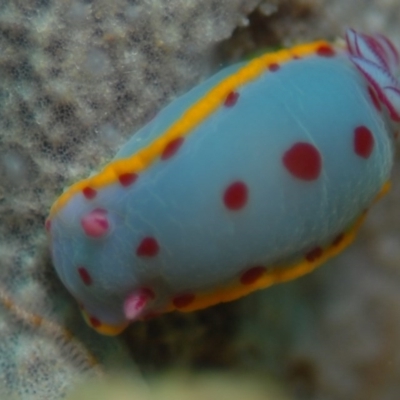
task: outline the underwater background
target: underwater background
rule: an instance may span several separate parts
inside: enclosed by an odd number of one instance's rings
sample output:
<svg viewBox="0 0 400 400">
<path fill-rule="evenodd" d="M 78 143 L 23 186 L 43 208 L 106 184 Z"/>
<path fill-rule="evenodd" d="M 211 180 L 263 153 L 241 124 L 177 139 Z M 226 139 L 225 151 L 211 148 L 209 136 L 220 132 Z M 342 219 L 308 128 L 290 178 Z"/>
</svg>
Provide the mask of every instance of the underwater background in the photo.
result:
<svg viewBox="0 0 400 400">
<path fill-rule="evenodd" d="M 0 399 L 82 399 L 94 396 L 99 399 L 204 399 L 223 398 L 326 400 L 368 399 L 393 400 L 400 398 L 400 169 L 398 160 L 392 174 L 392 190 L 371 211 L 355 243 L 342 254 L 313 273 L 295 281 L 254 293 L 237 301 L 190 314 L 169 314 L 150 321 L 134 323 L 122 336 L 111 338 L 99 335 L 85 325 L 75 302 L 60 283 L 51 265 L 44 223 L 51 205 L 66 186 L 90 174 L 111 159 L 123 143 L 170 101 L 225 65 L 238 61 L 262 49 L 271 49 L 324 38 L 332 41 L 343 36 L 347 26 L 370 33 L 379 32 L 387 36 L 400 48 L 400 9 L 398 0 L 373 1 L 319 0 L 202 0 L 0 0 Z M 99 387 L 98 376 L 105 385 Z"/>
</svg>

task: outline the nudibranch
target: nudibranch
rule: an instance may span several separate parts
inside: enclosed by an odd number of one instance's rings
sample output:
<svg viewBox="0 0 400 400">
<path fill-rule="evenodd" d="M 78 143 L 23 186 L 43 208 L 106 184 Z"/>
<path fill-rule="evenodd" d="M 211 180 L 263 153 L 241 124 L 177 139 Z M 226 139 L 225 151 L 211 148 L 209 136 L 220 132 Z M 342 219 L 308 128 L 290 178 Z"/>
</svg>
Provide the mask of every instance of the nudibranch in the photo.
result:
<svg viewBox="0 0 400 400">
<path fill-rule="evenodd" d="M 400 119 L 400 84 L 395 75 L 399 65 L 399 55 L 392 43 L 384 36 L 363 34 L 350 29 L 346 34 L 346 41 L 336 45 L 319 41 L 277 51 L 224 69 L 174 101 L 129 140 L 110 163 L 96 174 L 73 185 L 63 193 L 53 206 L 46 222 L 54 266 L 61 280 L 79 304 L 89 325 L 102 334 L 117 335 L 131 322 L 174 310 L 186 312 L 233 300 L 258 289 L 301 276 L 344 249 L 351 242 L 369 207 L 386 190 L 393 161 L 394 140 Z"/>
</svg>

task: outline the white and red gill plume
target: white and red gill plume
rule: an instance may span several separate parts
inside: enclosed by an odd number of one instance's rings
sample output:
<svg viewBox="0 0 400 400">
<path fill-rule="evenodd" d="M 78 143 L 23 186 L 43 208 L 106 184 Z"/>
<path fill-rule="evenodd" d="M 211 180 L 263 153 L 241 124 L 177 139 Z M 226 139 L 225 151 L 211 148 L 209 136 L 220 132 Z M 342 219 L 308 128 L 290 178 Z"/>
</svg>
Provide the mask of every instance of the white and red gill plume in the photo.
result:
<svg viewBox="0 0 400 400">
<path fill-rule="evenodd" d="M 357 32 L 351 28 L 346 31 L 346 40 L 351 61 L 352 61 L 377 92 L 379 99 L 387 108 L 390 116 L 393 121 L 400 122 L 400 81 L 396 75 L 398 71 L 400 63 L 400 55 L 391 41 L 384 36 L 377 34 L 372 36 Z"/>
</svg>

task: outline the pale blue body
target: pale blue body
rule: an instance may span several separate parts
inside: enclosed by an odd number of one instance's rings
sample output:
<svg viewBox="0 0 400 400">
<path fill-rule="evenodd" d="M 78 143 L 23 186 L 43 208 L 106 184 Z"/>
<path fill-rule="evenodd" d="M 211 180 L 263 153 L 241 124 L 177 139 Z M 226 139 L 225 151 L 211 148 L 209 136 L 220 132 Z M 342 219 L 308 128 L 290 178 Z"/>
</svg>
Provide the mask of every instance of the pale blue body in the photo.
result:
<svg viewBox="0 0 400 400">
<path fill-rule="evenodd" d="M 211 289 L 221 286 L 251 265 L 289 265 L 314 247 L 325 245 L 351 225 L 371 203 L 389 176 L 393 160 L 392 140 L 382 113 L 376 110 L 367 92 L 367 82 L 344 54 L 332 58 L 312 57 L 283 64 L 278 72 L 268 73 L 239 89 L 240 98 L 234 107 L 222 107 L 186 137 L 184 146 L 167 162 L 158 161 L 143 172 L 131 189 L 114 184 L 101 190 L 96 199 L 89 203 L 81 194 L 76 196 L 52 219 L 52 253 L 55 266 L 63 282 L 89 313 L 110 324 L 121 323 L 125 318 L 121 304 L 129 292 L 138 287 L 149 287 L 157 294 L 150 309 L 158 311 L 176 294 Z M 120 150 L 116 158 L 128 157 L 160 135 L 189 107 L 222 79 L 240 67 L 235 66 L 222 71 L 175 101 L 161 112 Z M 321 152 L 323 163 L 321 176 L 314 182 L 298 181 L 282 167 L 281 156 L 293 143 L 299 141 L 311 142 Z M 96 239 L 86 237 L 80 225 L 81 217 L 96 207 L 107 209 L 113 229 L 106 238 Z M 244 180 L 251 189 L 248 204 L 245 209 L 233 213 L 225 209 L 221 199 L 223 188 L 237 179 Z M 375 147 L 369 159 L 357 158 L 352 150 L 352 130 L 360 125 L 367 126 L 373 134 Z M 160 246 L 160 256 L 148 259 L 134 256 L 134 244 L 144 235 L 156 236 Z M 87 268 L 96 284 L 86 287 L 76 272 L 76 264 Z"/>
</svg>

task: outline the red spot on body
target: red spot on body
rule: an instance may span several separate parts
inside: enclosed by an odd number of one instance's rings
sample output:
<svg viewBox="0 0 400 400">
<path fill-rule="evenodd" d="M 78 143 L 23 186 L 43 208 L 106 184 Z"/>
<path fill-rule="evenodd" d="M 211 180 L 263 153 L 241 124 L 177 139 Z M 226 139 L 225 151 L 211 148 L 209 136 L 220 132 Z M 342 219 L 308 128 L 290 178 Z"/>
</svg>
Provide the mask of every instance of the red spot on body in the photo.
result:
<svg viewBox="0 0 400 400">
<path fill-rule="evenodd" d="M 248 270 L 241 275 L 240 282 L 245 285 L 249 285 L 253 284 L 263 275 L 266 270 L 266 268 L 262 266 L 257 266 Z"/>
<path fill-rule="evenodd" d="M 45 222 L 45 228 L 47 232 L 50 232 L 51 228 L 51 220 L 49 219 L 48 218 Z"/>
<path fill-rule="evenodd" d="M 319 247 L 317 247 L 313 249 L 306 254 L 305 257 L 307 261 L 312 262 L 316 260 L 322 256 L 323 252 L 323 250 Z"/>
<path fill-rule="evenodd" d="M 97 194 L 97 191 L 94 189 L 90 187 L 85 187 L 82 191 L 83 194 L 85 198 L 90 200 L 91 199 L 95 198 Z"/>
<path fill-rule="evenodd" d="M 187 293 L 189 294 L 185 294 L 174 297 L 172 301 L 175 307 L 178 308 L 183 308 L 187 306 L 193 302 L 195 298 L 195 294 L 191 294 Z"/>
<path fill-rule="evenodd" d="M 179 138 L 174 139 L 168 143 L 165 147 L 162 152 L 161 157 L 162 160 L 166 160 L 172 157 L 176 153 L 183 143 L 184 139 L 183 137 L 179 137 Z"/>
<path fill-rule="evenodd" d="M 90 324 L 95 328 L 97 328 L 101 326 L 101 321 L 95 317 L 89 317 Z"/>
<path fill-rule="evenodd" d="M 319 151 L 311 144 L 303 142 L 298 142 L 283 154 L 283 163 L 287 170 L 294 176 L 299 179 L 309 181 L 317 179 L 320 175 L 322 162 Z"/>
<path fill-rule="evenodd" d="M 375 108 L 376 110 L 381 111 L 381 104 L 375 91 L 370 85 L 368 88 L 368 92 Z"/>
<path fill-rule="evenodd" d="M 316 54 L 323 57 L 331 57 L 335 55 L 335 53 L 334 49 L 330 46 L 326 44 L 323 44 L 318 47 L 316 51 Z"/>
<path fill-rule="evenodd" d="M 371 154 L 373 150 L 374 144 L 374 138 L 371 132 L 367 127 L 363 126 L 358 126 L 354 131 L 354 150 L 357 155 L 363 158 L 368 158 Z"/>
<path fill-rule="evenodd" d="M 107 211 L 103 209 L 95 209 L 82 217 L 81 221 L 81 225 L 86 235 L 93 238 L 98 238 L 104 236 L 108 232 L 110 224 L 107 215 Z"/>
<path fill-rule="evenodd" d="M 86 268 L 82 267 L 78 267 L 78 272 L 80 277 L 85 285 L 90 286 L 92 283 L 92 279 L 89 273 Z"/>
<path fill-rule="evenodd" d="M 138 176 L 137 174 L 133 173 L 125 173 L 120 175 L 119 175 L 118 179 L 121 185 L 125 187 L 129 186 L 135 182 L 137 180 Z"/>
<path fill-rule="evenodd" d="M 332 243 L 333 246 L 336 246 L 340 244 L 344 238 L 344 233 L 341 233 L 335 237 Z"/>
<path fill-rule="evenodd" d="M 248 189 L 246 184 L 241 181 L 236 181 L 228 186 L 224 193 L 223 200 L 226 207 L 231 210 L 238 210 L 242 208 L 246 205 L 248 198 Z"/>
<path fill-rule="evenodd" d="M 268 65 L 268 68 L 270 72 L 274 72 L 279 70 L 280 69 L 280 65 L 277 63 L 272 63 Z"/>
<path fill-rule="evenodd" d="M 137 248 L 136 251 L 137 256 L 144 257 L 152 257 L 157 255 L 159 251 L 159 247 L 158 243 L 155 238 L 151 237 L 145 237 L 141 242 Z"/>
<path fill-rule="evenodd" d="M 227 107 L 231 107 L 235 105 L 239 97 L 239 93 L 237 92 L 231 91 L 227 96 L 224 102 L 224 105 Z"/>
</svg>

